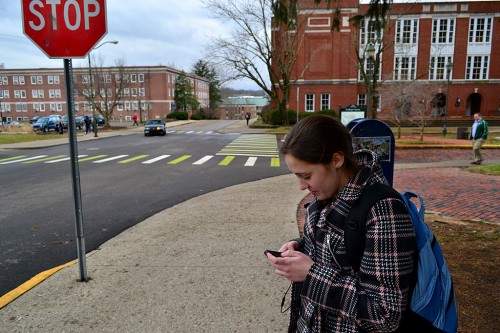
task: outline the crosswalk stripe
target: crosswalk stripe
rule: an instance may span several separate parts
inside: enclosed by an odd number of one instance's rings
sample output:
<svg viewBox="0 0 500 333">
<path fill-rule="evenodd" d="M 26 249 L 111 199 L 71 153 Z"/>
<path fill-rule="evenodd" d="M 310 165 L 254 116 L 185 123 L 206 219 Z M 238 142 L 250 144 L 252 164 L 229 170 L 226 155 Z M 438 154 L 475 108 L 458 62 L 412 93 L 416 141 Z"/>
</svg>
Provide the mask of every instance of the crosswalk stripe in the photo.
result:
<svg viewBox="0 0 500 333">
<path fill-rule="evenodd" d="M 244 165 L 245 166 L 254 166 L 257 160 L 257 157 L 249 157 Z"/>
<path fill-rule="evenodd" d="M 25 158 L 14 160 L 4 162 L 0 163 L 1 164 L 8 164 L 22 162 L 27 161 L 34 160 L 46 157 L 49 155 L 40 155 L 38 156 L 37 156 Z"/>
<path fill-rule="evenodd" d="M 274 167 L 280 167 L 280 159 L 278 158 L 272 158 L 271 161 L 271 165 L 269 166 Z"/>
<path fill-rule="evenodd" d="M 52 160 L 57 159 L 59 159 L 65 156 L 66 155 L 57 155 L 59 156 L 55 156 L 43 158 L 35 160 L 28 161 L 24 162 L 21 163 L 25 164 L 29 164 L 43 162 Z"/>
<path fill-rule="evenodd" d="M 213 158 L 213 155 L 208 155 L 204 157 L 193 163 L 193 165 L 200 165 L 206 162 L 212 158 Z"/>
<path fill-rule="evenodd" d="M 0 162 L 0 164 L 4 164 L 2 163 L 1 162 L 4 162 L 18 159 L 26 157 L 26 155 L 22 155 L 18 156 L 15 156 L 8 158 L 1 159 Z"/>
<path fill-rule="evenodd" d="M 97 156 L 86 157 L 88 158 L 83 158 L 78 160 L 79 162 L 83 162 L 97 159 L 102 158 L 107 156 L 109 155 L 95 155 Z"/>
<path fill-rule="evenodd" d="M 123 164 L 128 163 L 141 159 L 145 158 L 150 155 L 141 155 L 128 159 L 120 161 L 117 163 Z"/>
<path fill-rule="evenodd" d="M 47 161 L 43 163 L 56 163 L 65 161 L 70 160 L 70 157 L 66 157 L 64 158 L 53 160 Z M 78 158 L 82 158 L 87 156 L 89 155 L 79 155 Z"/>
<path fill-rule="evenodd" d="M 93 163 L 103 163 L 111 161 L 118 159 L 120 159 L 128 156 L 130 155 L 119 155 L 115 156 L 100 160 L 96 161 L 93 161 Z M 106 154 L 105 156 L 107 156 Z"/>
<path fill-rule="evenodd" d="M 162 155 L 160 156 L 159 156 L 155 158 L 145 161 L 142 162 L 142 164 L 151 164 L 159 161 L 166 158 L 170 157 L 172 155 Z"/>
<path fill-rule="evenodd" d="M 235 157 L 236 156 L 226 156 L 218 165 L 222 166 L 226 166 L 230 164 Z"/>
<path fill-rule="evenodd" d="M 171 161 L 166 164 L 177 164 L 185 160 L 190 158 L 191 157 L 193 156 L 191 155 L 185 155 L 181 157 Z"/>
</svg>

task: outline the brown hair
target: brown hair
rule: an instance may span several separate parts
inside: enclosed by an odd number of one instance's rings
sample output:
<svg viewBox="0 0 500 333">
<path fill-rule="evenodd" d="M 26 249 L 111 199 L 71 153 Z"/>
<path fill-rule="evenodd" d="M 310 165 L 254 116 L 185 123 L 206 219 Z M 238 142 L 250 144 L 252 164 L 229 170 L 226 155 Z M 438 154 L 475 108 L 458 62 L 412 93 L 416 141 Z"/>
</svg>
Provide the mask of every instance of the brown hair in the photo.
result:
<svg viewBox="0 0 500 333">
<path fill-rule="evenodd" d="M 309 163 L 318 164 L 326 164 L 330 163 L 335 153 L 340 152 L 344 155 L 345 161 L 344 166 L 350 170 L 358 170 L 359 167 L 353 156 L 352 138 L 347 128 L 340 122 L 331 116 L 321 115 L 312 115 L 303 119 L 293 126 L 287 135 L 285 140 L 280 150 L 283 155 L 289 154 L 299 159 Z"/>
</svg>

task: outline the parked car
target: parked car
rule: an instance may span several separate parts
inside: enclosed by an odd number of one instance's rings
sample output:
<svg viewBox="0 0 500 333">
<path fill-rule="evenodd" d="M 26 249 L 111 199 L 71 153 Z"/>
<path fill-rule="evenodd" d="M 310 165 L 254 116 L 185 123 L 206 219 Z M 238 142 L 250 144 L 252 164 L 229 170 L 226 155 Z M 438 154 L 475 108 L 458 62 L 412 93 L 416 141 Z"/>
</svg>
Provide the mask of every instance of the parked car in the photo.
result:
<svg viewBox="0 0 500 333">
<path fill-rule="evenodd" d="M 100 114 L 96 113 L 96 117 L 97 123 L 98 126 L 102 126 L 105 125 L 105 121 L 104 116 L 103 116 Z M 92 121 L 93 124 L 93 118 L 92 114 L 89 114 L 87 115 Z"/>
<path fill-rule="evenodd" d="M 32 124 L 36 122 L 40 117 L 41 116 L 36 116 L 34 117 L 29 120 L 30 124 Z"/>
<path fill-rule="evenodd" d="M 164 121 L 160 119 L 154 119 L 152 120 L 148 120 L 145 125 L 144 128 L 144 134 L 145 136 L 152 135 L 160 135 L 165 136 L 166 134 L 166 125 Z"/>
<path fill-rule="evenodd" d="M 46 133 L 52 130 L 58 130 L 59 124 L 60 116 L 56 116 L 52 115 L 53 116 L 45 116 L 41 117 L 33 124 L 32 125 L 33 130 L 36 132 L 41 131 L 39 132 L 44 132 Z"/>
<path fill-rule="evenodd" d="M 75 116 L 75 124 L 77 128 L 81 130 L 84 126 L 84 117 L 82 116 Z M 67 130 L 68 128 L 68 119 L 66 115 L 65 115 L 61 117 L 63 121 L 64 129 Z"/>
</svg>

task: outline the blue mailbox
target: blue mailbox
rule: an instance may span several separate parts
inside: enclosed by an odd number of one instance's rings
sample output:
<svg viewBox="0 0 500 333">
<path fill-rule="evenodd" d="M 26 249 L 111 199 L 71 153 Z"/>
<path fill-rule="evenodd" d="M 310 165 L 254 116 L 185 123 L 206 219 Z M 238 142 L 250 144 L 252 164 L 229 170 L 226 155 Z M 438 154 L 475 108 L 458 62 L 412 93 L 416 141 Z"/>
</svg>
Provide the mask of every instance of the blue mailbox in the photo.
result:
<svg viewBox="0 0 500 333">
<path fill-rule="evenodd" d="M 361 149 L 368 149 L 375 152 L 377 155 L 386 178 L 390 185 L 393 186 L 394 164 L 395 141 L 392 129 L 385 123 L 375 119 L 362 119 L 361 118 L 350 121 L 347 125 L 353 139 L 353 145 L 354 151 Z"/>
</svg>

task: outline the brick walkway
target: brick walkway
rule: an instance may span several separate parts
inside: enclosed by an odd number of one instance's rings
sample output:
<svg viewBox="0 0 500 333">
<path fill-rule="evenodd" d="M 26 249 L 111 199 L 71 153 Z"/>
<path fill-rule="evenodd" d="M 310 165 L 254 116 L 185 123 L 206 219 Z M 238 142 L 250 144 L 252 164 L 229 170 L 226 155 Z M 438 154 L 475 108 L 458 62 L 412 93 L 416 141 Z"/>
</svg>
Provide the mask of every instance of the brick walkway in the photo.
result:
<svg viewBox="0 0 500 333">
<path fill-rule="evenodd" d="M 500 185 L 500 176 L 483 175 L 469 172 L 457 167 L 458 168 L 418 168 L 398 170 L 394 170 L 394 187 L 399 191 L 409 190 L 419 194 L 424 200 L 426 211 L 440 213 L 445 216 L 466 220 L 478 220 L 500 224 L 500 206 L 498 201 Z M 457 161 L 472 161 L 472 151 L 467 149 L 405 149 L 395 151 L 395 163 L 420 163 L 456 160 Z M 300 230 L 302 230 L 304 214 L 303 204 L 311 200 L 312 196 L 308 193 L 300 203 L 297 213 L 297 222 Z M 493 159 L 500 160 L 500 149 L 483 149 L 482 152 L 485 160 Z"/>
</svg>

